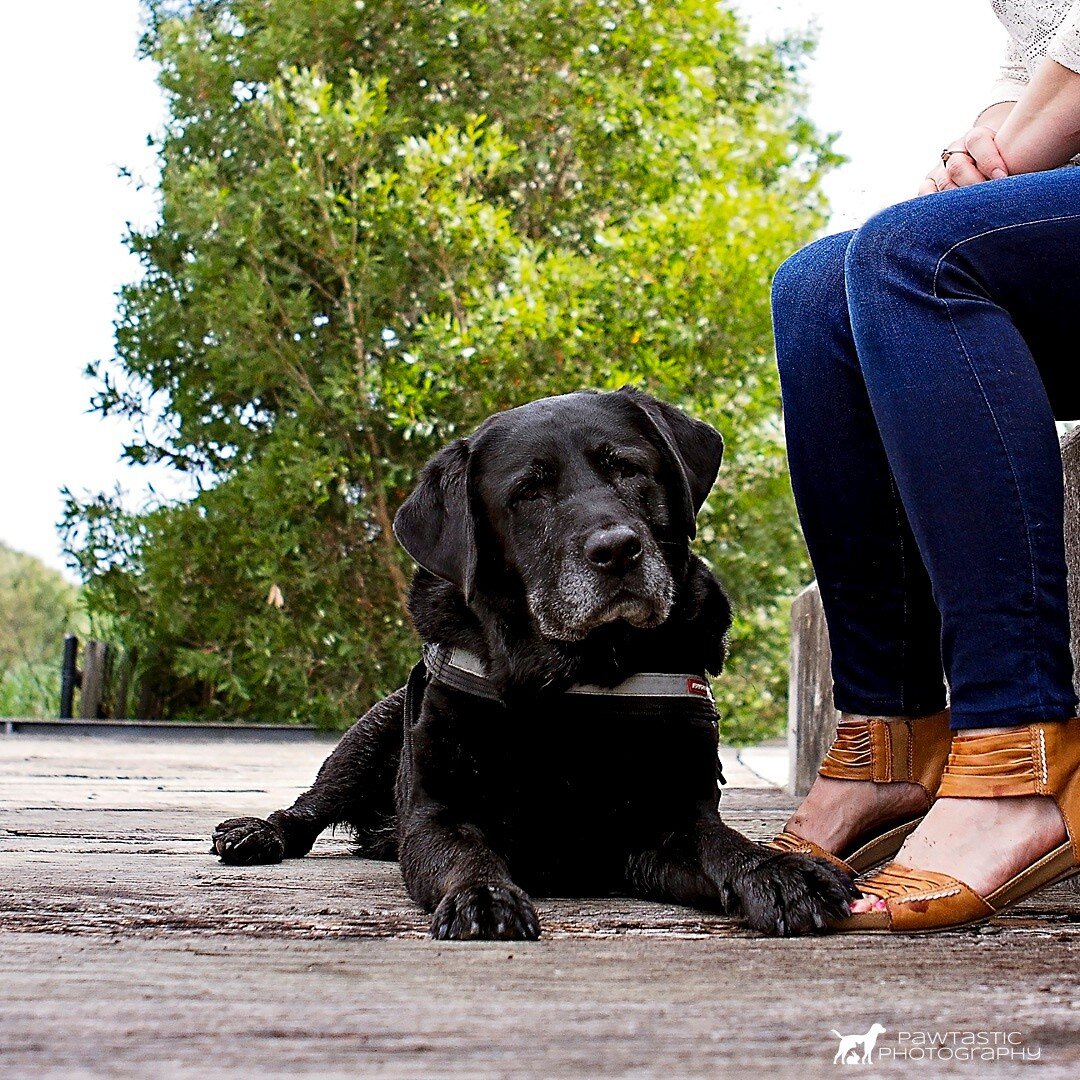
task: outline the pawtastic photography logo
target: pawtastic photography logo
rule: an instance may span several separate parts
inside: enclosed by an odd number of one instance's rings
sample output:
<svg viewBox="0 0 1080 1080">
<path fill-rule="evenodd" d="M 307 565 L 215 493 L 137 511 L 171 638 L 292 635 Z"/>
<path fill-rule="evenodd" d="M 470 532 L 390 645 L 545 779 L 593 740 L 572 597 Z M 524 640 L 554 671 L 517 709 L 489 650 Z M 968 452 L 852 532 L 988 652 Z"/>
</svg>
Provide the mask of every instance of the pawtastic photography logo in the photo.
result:
<svg viewBox="0 0 1080 1080">
<path fill-rule="evenodd" d="M 879 1023 L 874 1023 L 866 1033 L 861 1035 L 842 1035 L 834 1029 L 831 1034 L 839 1040 L 839 1047 L 834 1058 L 834 1063 L 841 1064 L 872 1063 L 872 1056 L 879 1036 L 885 1033 L 886 1029 Z"/>
<path fill-rule="evenodd" d="M 925 1061 L 966 1061 L 988 1063 L 999 1061 L 1038 1061 L 1041 1057 L 1041 1048 L 1028 1043 L 1020 1031 L 963 1031 L 897 1030 L 893 1035 L 883 1024 L 874 1022 L 865 1033 L 843 1034 L 833 1028 L 831 1035 L 839 1042 L 832 1062 L 839 1065 L 883 1064 L 892 1061 L 904 1062 Z"/>
</svg>

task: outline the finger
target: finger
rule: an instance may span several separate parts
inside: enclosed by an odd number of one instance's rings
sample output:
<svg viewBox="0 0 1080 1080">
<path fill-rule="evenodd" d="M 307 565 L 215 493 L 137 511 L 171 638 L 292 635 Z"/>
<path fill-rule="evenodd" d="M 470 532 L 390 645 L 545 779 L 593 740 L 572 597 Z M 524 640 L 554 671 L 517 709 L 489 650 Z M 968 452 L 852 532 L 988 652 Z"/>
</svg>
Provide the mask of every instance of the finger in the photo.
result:
<svg viewBox="0 0 1080 1080">
<path fill-rule="evenodd" d="M 957 153 L 950 156 L 945 166 L 947 180 L 958 187 L 970 186 L 982 182 L 987 179 L 966 154 Z"/>
<path fill-rule="evenodd" d="M 981 126 L 973 129 L 966 135 L 964 141 L 965 147 L 975 160 L 976 166 L 983 175 L 990 179 L 1002 178 L 1008 175 L 1008 169 L 997 147 L 994 132 L 989 127 Z"/>
<path fill-rule="evenodd" d="M 947 178 L 944 165 L 938 163 L 926 176 L 920 189 L 920 194 L 924 193 L 931 194 L 941 190 L 943 185 L 947 182 Z"/>
</svg>

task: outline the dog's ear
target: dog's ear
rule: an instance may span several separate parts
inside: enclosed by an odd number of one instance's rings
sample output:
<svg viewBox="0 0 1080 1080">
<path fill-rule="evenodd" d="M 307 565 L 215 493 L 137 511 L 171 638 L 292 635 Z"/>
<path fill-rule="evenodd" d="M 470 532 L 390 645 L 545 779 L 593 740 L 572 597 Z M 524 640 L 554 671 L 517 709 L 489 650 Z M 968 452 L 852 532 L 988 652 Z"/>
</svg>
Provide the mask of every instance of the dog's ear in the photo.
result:
<svg viewBox="0 0 1080 1080">
<path fill-rule="evenodd" d="M 466 439 L 456 439 L 426 464 L 421 473 L 418 484 L 399 509 L 394 519 L 393 530 L 398 541 L 411 557 L 426 570 L 458 586 L 468 601 L 472 597 L 477 564 L 475 528 L 470 496 L 469 473 L 469 446 Z"/>
<path fill-rule="evenodd" d="M 696 536 L 696 516 L 715 482 L 722 460 L 724 444 L 721 434 L 709 425 L 694 419 L 675 407 L 660 401 L 630 386 L 624 386 L 617 393 L 626 397 L 643 413 L 668 455 L 677 477 L 681 480 L 687 516 L 686 529 L 689 538 Z"/>
</svg>

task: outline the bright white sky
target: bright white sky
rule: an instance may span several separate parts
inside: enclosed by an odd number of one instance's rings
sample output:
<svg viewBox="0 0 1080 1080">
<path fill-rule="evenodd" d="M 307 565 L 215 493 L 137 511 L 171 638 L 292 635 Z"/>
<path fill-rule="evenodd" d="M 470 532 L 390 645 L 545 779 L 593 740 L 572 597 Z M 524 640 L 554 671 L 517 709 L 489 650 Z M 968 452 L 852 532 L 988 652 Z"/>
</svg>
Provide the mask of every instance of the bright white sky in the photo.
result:
<svg viewBox="0 0 1080 1080">
<path fill-rule="evenodd" d="M 0 123 L 6 149 L 0 180 L 0 315 L 4 332 L 0 370 L 0 540 L 60 568 L 63 563 L 55 527 L 61 511 L 60 487 L 101 492 L 119 483 L 136 499 L 147 489 L 147 469 L 124 469 L 118 459 L 126 428 L 86 413 L 92 384 L 81 375 L 88 361 L 110 354 L 116 290 L 139 270 L 120 244 L 127 220 L 145 224 L 153 220 L 154 194 L 118 177 L 120 165 L 153 181 L 154 162 L 145 139 L 162 124 L 163 106 L 150 64 L 136 59 L 140 17 L 139 0 L 53 0 L 49 3 L 4 4 L 5 38 L 12 44 L 0 68 Z M 821 37 L 817 57 L 808 71 L 812 117 L 823 129 L 842 133 L 837 148 L 851 160 L 827 182 L 836 230 L 855 226 L 878 208 L 911 196 L 945 142 L 964 131 L 987 97 L 1006 38 L 986 0 L 739 0 L 758 37 L 817 23 Z M 157 474 L 159 490 L 170 491 L 168 480 Z"/>
</svg>

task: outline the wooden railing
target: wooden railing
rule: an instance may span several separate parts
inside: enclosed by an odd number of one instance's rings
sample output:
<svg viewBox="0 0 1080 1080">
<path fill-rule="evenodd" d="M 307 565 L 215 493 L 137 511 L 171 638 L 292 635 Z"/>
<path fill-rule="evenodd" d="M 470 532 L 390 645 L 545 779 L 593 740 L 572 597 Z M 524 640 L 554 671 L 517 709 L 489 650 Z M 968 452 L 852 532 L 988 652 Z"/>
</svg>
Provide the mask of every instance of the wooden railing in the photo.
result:
<svg viewBox="0 0 1080 1080">
<path fill-rule="evenodd" d="M 132 650 L 124 650 L 95 639 L 88 640 L 82 650 L 82 661 L 79 667 L 79 639 L 73 635 L 65 637 L 61 676 L 60 720 L 75 718 L 75 691 L 79 690 L 77 715 L 79 719 L 124 718 L 129 715 L 129 703 L 136 657 Z"/>
</svg>

